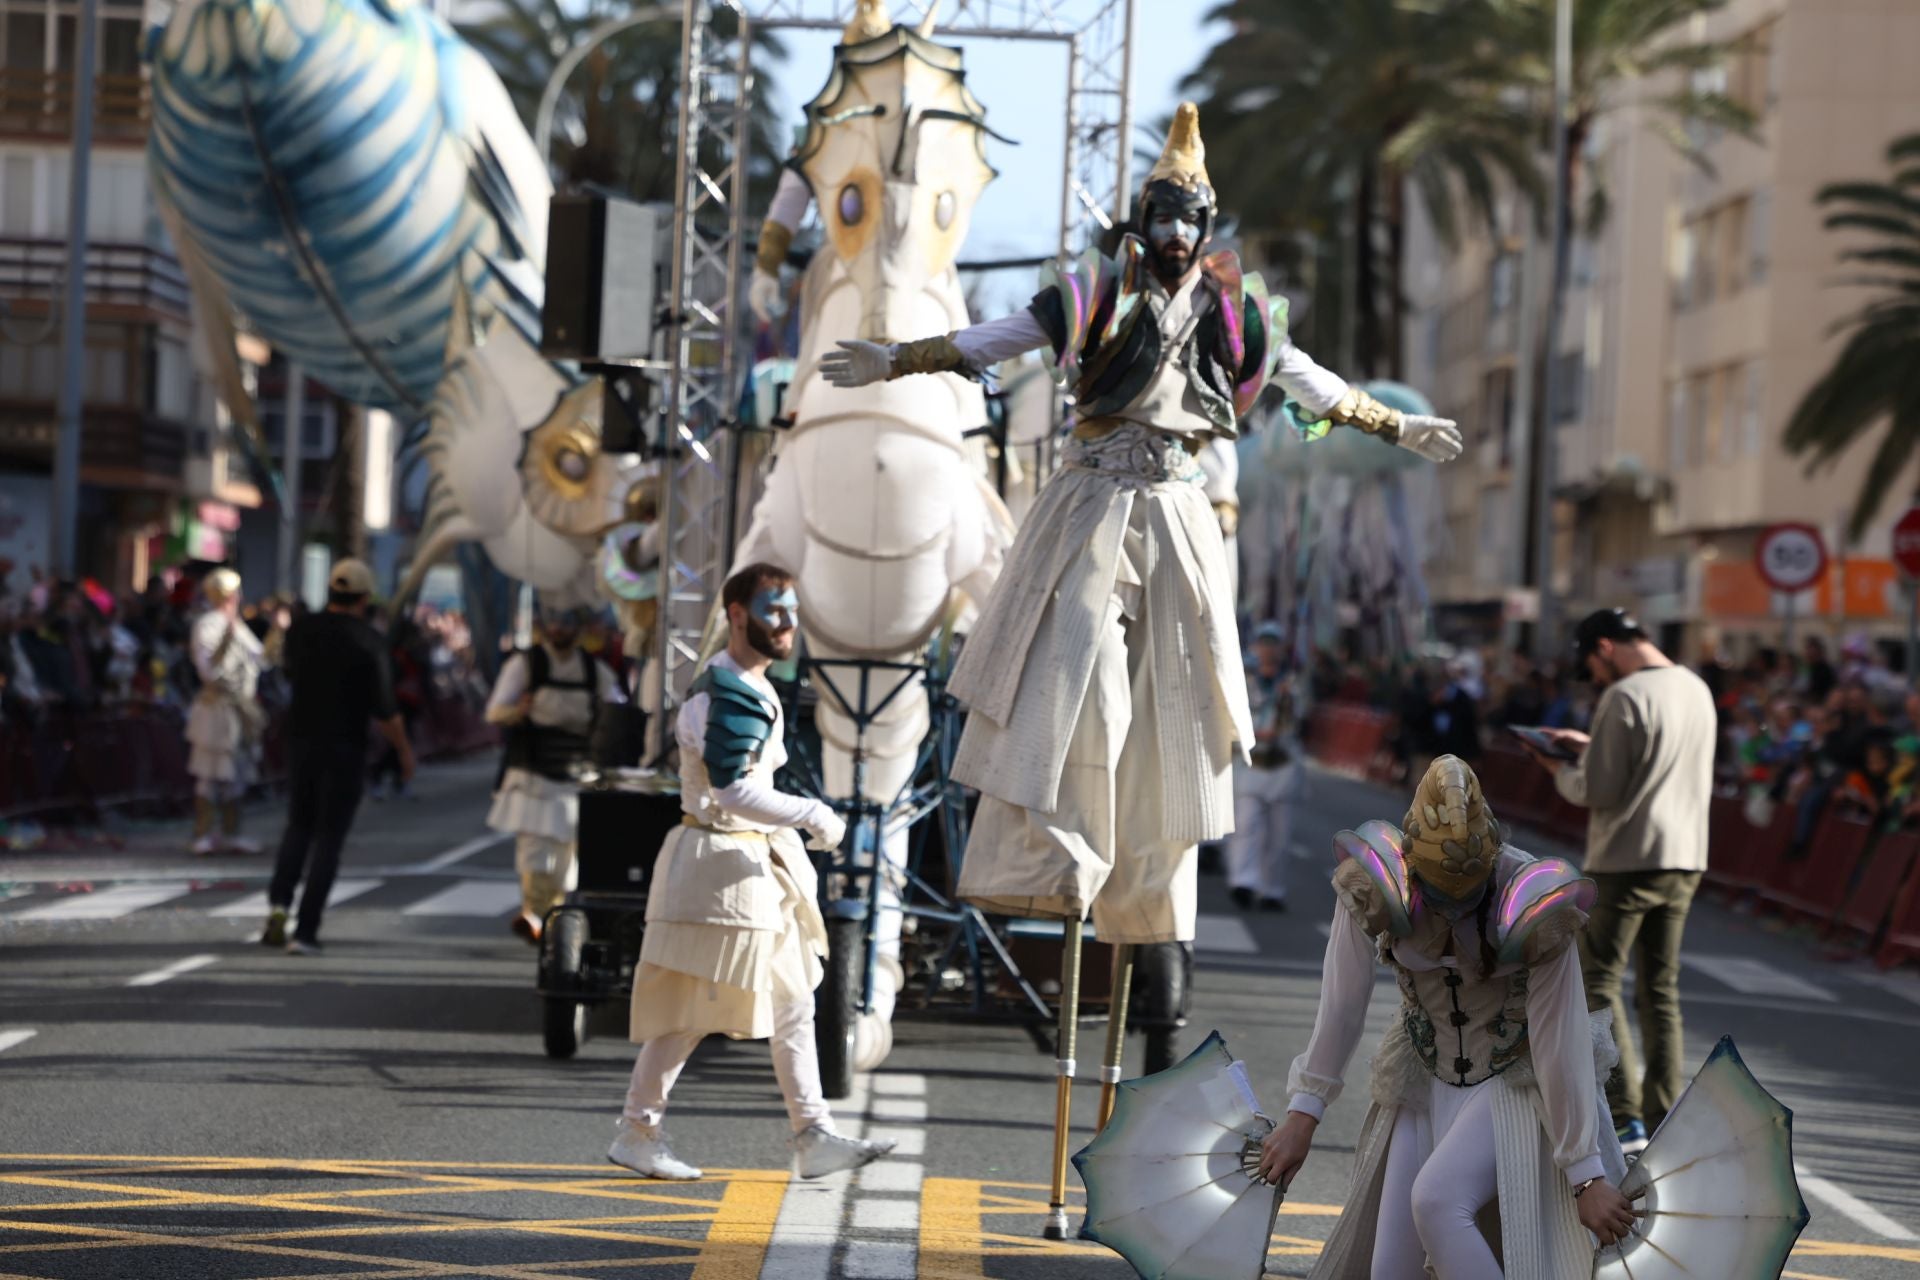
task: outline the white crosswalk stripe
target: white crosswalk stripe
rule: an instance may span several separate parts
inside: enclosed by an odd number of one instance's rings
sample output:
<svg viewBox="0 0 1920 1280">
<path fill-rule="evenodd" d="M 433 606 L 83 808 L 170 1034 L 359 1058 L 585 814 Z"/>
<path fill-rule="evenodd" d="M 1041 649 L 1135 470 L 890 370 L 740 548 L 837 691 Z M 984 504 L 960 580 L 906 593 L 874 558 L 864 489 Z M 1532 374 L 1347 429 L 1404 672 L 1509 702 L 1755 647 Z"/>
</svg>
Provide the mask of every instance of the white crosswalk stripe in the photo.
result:
<svg viewBox="0 0 1920 1280">
<path fill-rule="evenodd" d="M 1200 914 L 1196 919 L 1195 950 L 1201 952 L 1247 955 L 1259 954 L 1259 944 L 1245 923 L 1237 917 L 1226 915 Z"/>
<path fill-rule="evenodd" d="M 1681 963 L 1747 996 L 1777 997 L 1835 1003 L 1838 997 L 1824 988 L 1761 960 L 1741 956 L 1708 954 L 1683 954 Z"/>
<path fill-rule="evenodd" d="M 434 917 L 497 917 L 505 915 L 519 906 L 521 901 L 519 886 L 512 881 L 478 880 L 463 880 L 403 909 L 402 914 L 409 916 Z"/>
<path fill-rule="evenodd" d="M 134 912 L 186 895 L 191 889 L 191 885 L 180 883 L 121 885 L 95 892 L 64 895 L 55 901 L 14 914 L 9 918 L 18 921 L 116 920 Z"/>
<path fill-rule="evenodd" d="M 269 909 L 266 891 L 258 891 L 212 909 L 208 914 L 220 918 L 241 918 L 264 917 Z M 328 894 L 328 908 L 337 907 L 342 903 L 363 895 L 383 885 L 385 881 L 378 879 L 337 879 Z"/>
</svg>

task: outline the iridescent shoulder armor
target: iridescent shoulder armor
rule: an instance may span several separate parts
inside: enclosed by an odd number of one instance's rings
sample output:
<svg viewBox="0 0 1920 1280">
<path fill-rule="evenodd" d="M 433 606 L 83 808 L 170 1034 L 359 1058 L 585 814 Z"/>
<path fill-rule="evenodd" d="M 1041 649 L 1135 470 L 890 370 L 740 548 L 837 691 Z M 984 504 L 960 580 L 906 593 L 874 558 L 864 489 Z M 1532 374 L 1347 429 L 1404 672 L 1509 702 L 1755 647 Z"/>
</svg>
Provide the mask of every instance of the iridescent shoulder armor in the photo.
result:
<svg viewBox="0 0 1920 1280">
<path fill-rule="evenodd" d="M 1521 962 L 1536 963 L 1560 951 L 1581 930 L 1597 898 L 1597 885 L 1571 863 L 1556 857 L 1534 857 L 1509 848 L 1505 855 L 1522 859 L 1520 866 L 1497 887 L 1497 897 L 1490 929 L 1500 964 Z"/>
<path fill-rule="evenodd" d="M 1098 350 L 1120 331 L 1143 301 L 1146 269 L 1142 244 L 1136 237 L 1126 236 L 1113 258 L 1089 248 L 1079 259 L 1050 262 L 1041 271 L 1041 287 L 1031 309 L 1048 335 L 1055 354 L 1049 363 L 1056 380 L 1065 386 L 1079 378 L 1082 357 Z"/>
<path fill-rule="evenodd" d="M 707 694 L 710 700 L 702 756 L 713 786 L 724 790 L 740 778 L 759 756 L 772 733 L 776 715 L 764 695 L 740 675 L 724 668 L 709 665 L 694 681 L 689 694 Z"/>
<path fill-rule="evenodd" d="M 1366 933 L 1377 938 L 1384 931 L 1399 939 L 1412 934 L 1412 883 L 1404 854 L 1402 832 L 1389 823 L 1377 820 L 1365 823 L 1357 830 L 1344 830 L 1335 835 L 1336 868 L 1333 882 L 1343 904 L 1356 916 Z"/>
</svg>

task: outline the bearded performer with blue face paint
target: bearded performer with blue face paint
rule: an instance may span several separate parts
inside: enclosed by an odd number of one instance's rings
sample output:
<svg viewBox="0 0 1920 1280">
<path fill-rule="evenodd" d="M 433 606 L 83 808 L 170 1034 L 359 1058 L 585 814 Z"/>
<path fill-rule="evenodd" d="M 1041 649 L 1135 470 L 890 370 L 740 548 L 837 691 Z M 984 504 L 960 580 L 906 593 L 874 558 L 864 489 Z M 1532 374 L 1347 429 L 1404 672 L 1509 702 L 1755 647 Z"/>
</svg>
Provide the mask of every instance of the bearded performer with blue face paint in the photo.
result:
<svg viewBox="0 0 1920 1280">
<path fill-rule="evenodd" d="M 982 793 L 957 886 L 961 896 L 994 912 L 1061 919 L 1065 933 L 1050 1237 L 1065 1237 L 1064 1188 L 1081 922 L 1090 909 L 1100 938 L 1118 945 L 1114 991 L 1128 991 L 1134 945 L 1189 945 L 1195 933 L 1197 844 L 1227 836 L 1234 823 L 1232 768 L 1254 745 L 1228 563 L 1199 456 L 1211 440 L 1233 440 L 1269 381 L 1277 381 L 1316 429 L 1343 423 L 1441 463 L 1459 455 L 1462 438 L 1452 421 L 1400 414 L 1316 364 L 1287 339 L 1284 305 L 1230 253 L 1206 253 L 1218 214 L 1194 105 L 1185 102 L 1139 200 L 1137 226 L 1110 258 L 1092 251 L 1078 263 L 1050 268 L 1027 310 L 947 335 L 891 344 L 847 340 L 821 363 L 828 381 L 850 387 L 914 374 L 981 371 L 1027 351 L 1043 350 L 1074 398 L 1073 440 L 1026 520 L 950 681 L 970 712 L 953 774 Z M 1115 1009 L 1103 1077 L 1103 1116 L 1119 1077 L 1124 1009 Z M 1139 1009 L 1142 1021 L 1165 1025 L 1166 1008 Z"/>
<path fill-rule="evenodd" d="M 1323 1111 L 1341 1094 L 1345 1072 L 1363 1033 L 1377 966 L 1384 963 L 1399 982 L 1400 1007 L 1371 1062 L 1372 1104 L 1359 1139 L 1348 1202 L 1311 1275 L 1314 1280 L 1536 1280 L 1592 1275 L 1594 1246 L 1622 1240 L 1635 1222 L 1634 1206 L 1618 1188 L 1626 1167 L 1600 1083 L 1618 1059 L 1608 1010 L 1588 1014 L 1576 944 L 1598 890 L 1564 859 L 1531 856 L 1505 843 L 1472 769 L 1456 757 L 1443 756 L 1426 773 L 1400 829 L 1379 820 L 1336 836 L 1336 905 L 1329 933 L 1319 1010 L 1308 1049 L 1292 1065 L 1288 1116 L 1266 1141 L 1260 1173 L 1284 1188 L 1306 1161 Z M 1485 1223 L 1487 1209 L 1497 1203 L 1498 1227 Z"/>
<path fill-rule="evenodd" d="M 650 886 L 641 951 L 632 987 L 630 1038 L 641 1045 L 609 1160 L 651 1179 L 695 1180 L 702 1172 L 677 1157 L 661 1127 L 671 1089 L 699 1041 L 711 1033 L 738 1039 L 770 1039 L 774 1071 L 789 1113 L 797 1174 L 807 1179 L 858 1167 L 887 1154 L 893 1146 L 838 1135 L 823 1094 L 815 1040 L 813 991 L 822 979 L 828 939 L 817 901 L 817 878 L 797 831 L 806 831 L 813 849 L 832 850 L 844 839 L 845 822 L 824 802 L 780 792 L 774 778 L 787 761 L 782 705 L 765 672 L 795 652 L 799 606 L 792 575 L 772 565 L 754 564 L 735 572 L 722 587 L 729 642 L 698 674 L 676 719 L 683 820 L 661 847 Z"/>
</svg>

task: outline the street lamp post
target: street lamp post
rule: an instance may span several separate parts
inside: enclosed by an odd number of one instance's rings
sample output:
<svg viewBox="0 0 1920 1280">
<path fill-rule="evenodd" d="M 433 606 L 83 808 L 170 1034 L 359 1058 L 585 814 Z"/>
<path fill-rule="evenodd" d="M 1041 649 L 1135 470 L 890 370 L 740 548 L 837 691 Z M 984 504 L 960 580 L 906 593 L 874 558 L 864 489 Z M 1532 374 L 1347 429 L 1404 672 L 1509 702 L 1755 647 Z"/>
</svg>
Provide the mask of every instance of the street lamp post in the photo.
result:
<svg viewBox="0 0 1920 1280">
<path fill-rule="evenodd" d="M 1556 418 L 1560 385 L 1559 347 L 1570 261 L 1571 179 L 1567 123 L 1572 83 L 1572 0 L 1556 0 L 1553 111 L 1553 260 L 1551 289 L 1544 339 L 1546 360 L 1541 380 L 1542 392 L 1535 460 L 1535 575 L 1538 593 L 1535 651 L 1543 660 L 1551 656 L 1556 648 L 1558 603 L 1554 587 L 1554 525 L 1553 497 L 1557 466 Z"/>
<path fill-rule="evenodd" d="M 72 101 L 72 149 L 70 161 L 68 212 L 69 239 L 66 270 L 62 344 L 62 375 L 58 397 L 54 450 L 50 550 L 51 569 L 56 579 L 78 577 L 77 534 L 86 330 L 85 293 L 91 149 L 95 82 L 94 67 L 98 0 L 81 0 Z"/>
</svg>

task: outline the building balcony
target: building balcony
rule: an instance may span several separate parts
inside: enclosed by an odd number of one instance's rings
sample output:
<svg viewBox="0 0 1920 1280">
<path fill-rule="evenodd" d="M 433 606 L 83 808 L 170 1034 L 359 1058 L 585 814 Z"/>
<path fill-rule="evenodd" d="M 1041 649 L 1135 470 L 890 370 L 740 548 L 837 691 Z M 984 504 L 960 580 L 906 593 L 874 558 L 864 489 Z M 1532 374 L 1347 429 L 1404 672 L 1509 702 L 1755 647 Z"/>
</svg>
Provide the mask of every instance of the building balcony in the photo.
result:
<svg viewBox="0 0 1920 1280">
<path fill-rule="evenodd" d="M 84 410 L 81 467 L 81 482 L 101 488 L 176 493 L 183 487 L 190 432 L 188 426 L 131 408 L 89 406 Z M 32 469 L 51 468 L 56 430 L 56 407 L 53 403 L 0 398 L 0 459 Z"/>
<path fill-rule="evenodd" d="M 89 319 L 165 320 L 184 325 L 190 323 L 190 290 L 180 264 L 166 251 L 140 243 L 95 242 L 87 246 L 85 274 Z M 65 275 L 67 244 L 62 240 L 0 237 L 0 299 L 7 300 L 11 313 L 24 317 L 46 314 L 47 301 L 58 293 Z"/>
<path fill-rule="evenodd" d="M 0 136 L 54 139 L 71 136 L 74 87 L 73 73 L 0 68 Z M 150 118 L 149 90 L 145 75 L 103 74 L 96 77 L 93 126 L 96 139 L 136 141 L 146 137 Z"/>
</svg>

